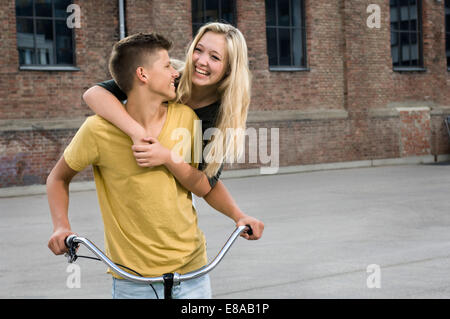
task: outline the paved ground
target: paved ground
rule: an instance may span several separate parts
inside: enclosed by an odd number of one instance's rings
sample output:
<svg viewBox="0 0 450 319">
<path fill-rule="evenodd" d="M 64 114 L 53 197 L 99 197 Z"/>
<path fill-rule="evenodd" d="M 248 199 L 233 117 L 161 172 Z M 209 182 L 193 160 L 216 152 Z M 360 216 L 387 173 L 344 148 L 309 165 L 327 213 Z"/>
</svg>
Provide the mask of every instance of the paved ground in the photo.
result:
<svg viewBox="0 0 450 319">
<path fill-rule="evenodd" d="M 450 298 L 450 165 L 411 165 L 340 170 L 234 179 L 224 181 L 243 210 L 263 220 L 266 226 L 264 237 L 260 241 L 250 242 L 240 238 L 225 259 L 211 274 L 214 298 Z M 32 196 L 0 199 L 0 298 L 110 298 L 110 277 L 106 274 L 104 265 L 100 262 L 81 259 L 77 262 L 81 270 L 81 288 L 67 289 L 66 281 L 69 275 L 65 257 L 55 256 L 45 246 L 52 230 L 46 196 Z M 71 193 L 70 213 L 73 229 L 103 247 L 102 225 L 95 191 Z M 207 238 L 210 258 L 218 251 L 234 228 L 234 224 L 199 200 L 199 222 Z M 381 288 L 367 288 L 371 286 L 379 284 Z"/>
</svg>

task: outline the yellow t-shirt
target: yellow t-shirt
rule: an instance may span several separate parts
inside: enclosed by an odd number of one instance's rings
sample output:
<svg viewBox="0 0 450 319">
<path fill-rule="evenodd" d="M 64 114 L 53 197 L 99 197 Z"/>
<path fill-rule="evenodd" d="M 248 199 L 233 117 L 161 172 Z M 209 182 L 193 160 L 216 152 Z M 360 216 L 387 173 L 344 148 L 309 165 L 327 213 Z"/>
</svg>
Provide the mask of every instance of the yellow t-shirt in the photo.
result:
<svg viewBox="0 0 450 319">
<path fill-rule="evenodd" d="M 130 268 L 145 276 L 157 276 L 171 272 L 185 273 L 204 266 L 207 262 L 206 251 L 206 244 L 203 232 L 198 227 L 196 211 L 192 204 L 191 193 L 182 186 L 164 166 L 145 168 L 138 166 L 131 150 L 132 142 L 130 138 L 116 127 L 98 115 L 88 117 L 64 152 L 65 161 L 73 170 L 80 171 L 89 165 L 93 165 L 96 187 L 105 230 L 105 253 L 111 260 Z M 158 139 L 163 146 L 175 150 L 189 163 L 195 167 L 194 143 L 197 132 L 194 121 L 198 119 L 194 112 L 188 106 L 169 103 L 167 117 Z"/>
</svg>

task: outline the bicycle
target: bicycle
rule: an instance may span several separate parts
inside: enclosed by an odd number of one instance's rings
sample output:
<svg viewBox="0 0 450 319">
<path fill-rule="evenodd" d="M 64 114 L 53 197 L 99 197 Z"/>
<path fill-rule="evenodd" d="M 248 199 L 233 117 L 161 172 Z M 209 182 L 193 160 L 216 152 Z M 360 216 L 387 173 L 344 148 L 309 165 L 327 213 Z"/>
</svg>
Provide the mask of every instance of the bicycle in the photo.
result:
<svg viewBox="0 0 450 319">
<path fill-rule="evenodd" d="M 114 272 L 118 275 L 127 280 L 140 283 L 147 283 L 152 287 L 158 299 L 160 298 L 152 285 L 154 283 L 163 283 L 164 287 L 164 299 L 172 299 L 172 287 L 184 281 L 197 278 L 208 273 L 216 267 L 223 258 L 238 237 L 240 235 L 245 231 L 250 235 L 252 235 L 252 230 L 249 225 L 237 227 L 216 256 L 210 263 L 198 269 L 185 274 L 173 273 L 167 273 L 157 277 L 144 277 L 132 269 L 114 262 L 109 259 L 105 254 L 90 241 L 86 238 L 73 235 L 68 236 L 65 240 L 68 251 L 66 254 L 69 263 L 74 263 L 78 257 L 98 260 L 103 262 Z M 81 243 L 99 258 L 77 255 L 77 250 Z M 134 275 L 125 271 L 120 268 L 124 268 L 136 274 Z"/>
</svg>

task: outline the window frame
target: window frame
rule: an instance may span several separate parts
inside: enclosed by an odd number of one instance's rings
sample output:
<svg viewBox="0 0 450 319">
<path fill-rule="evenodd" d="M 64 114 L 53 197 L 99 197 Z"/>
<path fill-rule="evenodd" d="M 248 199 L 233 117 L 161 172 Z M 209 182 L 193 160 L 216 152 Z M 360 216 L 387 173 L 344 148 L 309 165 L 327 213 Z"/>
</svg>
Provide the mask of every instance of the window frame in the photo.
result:
<svg viewBox="0 0 450 319">
<path fill-rule="evenodd" d="M 450 64 L 448 61 L 446 47 L 447 45 L 450 46 L 450 30 L 448 33 L 447 28 L 448 27 L 450 27 L 450 26 L 447 26 L 446 12 L 447 8 L 450 10 L 450 0 L 445 0 L 444 3 L 444 24 L 445 42 L 445 54 L 447 66 L 447 71 L 450 71 Z M 450 20 L 449 18 L 449 22 L 450 24 Z"/>
<path fill-rule="evenodd" d="M 267 25 L 267 21 L 265 21 L 266 25 L 266 48 L 267 48 L 269 71 L 293 72 L 298 71 L 310 71 L 310 68 L 308 66 L 306 34 L 306 17 L 305 6 L 306 8 L 305 0 L 297 0 L 301 2 L 300 3 L 301 25 L 297 27 L 292 26 L 292 1 L 296 1 L 296 0 L 289 0 L 289 26 L 280 26 L 278 22 L 279 17 L 278 10 L 278 0 L 272 0 L 275 1 L 275 25 Z M 280 56 L 279 33 L 279 29 L 288 29 L 290 37 L 290 47 L 291 65 L 280 65 Z M 293 32 L 294 28 L 300 30 L 302 39 L 301 40 L 302 48 L 301 48 L 304 61 L 304 65 L 295 65 L 294 62 L 293 47 L 294 41 L 293 36 Z M 268 29 L 275 29 L 276 31 L 277 62 L 277 65 L 270 65 L 270 60 L 268 43 L 267 34 Z M 267 16 L 267 6 L 265 9 L 265 13 Z"/>
<path fill-rule="evenodd" d="M 33 38 L 34 48 L 35 52 L 36 52 L 37 20 L 51 21 L 52 25 L 52 34 L 53 38 L 52 45 L 53 53 L 56 59 L 56 21 L 67 21 L 67 17 L 55 17 L 55 0 L 51 0 L 52 16 L 50 17 L 36 16 L 36 1 L 32 0 L 32 16 L 19 15 L 15 11 L 16 25 L 16 40 L 17 38 L 17 19 L 25 19 L 32 20 L 33 26 Z M 76 51 L 75 28 L 71 28 L 72 54 L 73 64 L 60 63 L 62 64 L 25 64 L 21 65 L 19 60 L 19 70 L 30 71 L 77 71 L 81 70 L 76 66 Z M 19 44 L 17 41 L 17 52 L 19 55 Z M 73 0 L 71 2 L 73 5 Z M 36 60 L 36 53 L 35 57 Z"/>
<path fill-rule="evenodd" d="M 194 0 L 191 0 L 191 19 L 192 33 L 194 37 L 198 31 L 201 27 L 202 26 L 211 21 L 205 21 L 205 17 L 206 5 L 207 0 L 202 0 L 202 22 L 193 22 L 194 14 L 193 16 L 194 8 Z M 217 0 L 218 2 L 218 22 L 221 22 L 230 24 L 236 27 L 237 27 L 237 9 L 236 0 L 228 0 L 232 2 L 231 3 L 232 7 L 233 21 L 227 21 L 222 18 L 222 7 L 223 1 L 228 1 L 226 0 Z"/>
<path fill-rule="evenodd" d="M 421 0 L 416 0 L 417 18 L 417 23 L 415 31 L 411 30 L 411 19 L 408 19 L 408 25 L 409 27 L 407 31 L 400 30 L 392 30 L 392 17 L 390 17 L 390 25 L 391 47 L 392 51 L 392 33 L 397 33 L 398 43 L 398 62 L 402 61 L 401 33 L 408 33 L 409 43 L 408 45 L 409 49 L 409 55 L 410 59 L 408 60 L 410 65 L 406 65 L 394 66 L 392 52 L 391 50 L 392 67 L 394 72 L 423 72 L 427 70 L 424 66 L 423 41 L 423 31 L 422 10 L 423 6 Z M 416 37 L 418 48 L 418 65 L 416 66 L 411 65 L 411 52 L 411 41 L 412 39 L 411 34 L 417 34 L 417 39 Z M 397 16 L 401 17 L 401 6 L 398 0 L 395 6 L 390 4 L 389 6 L 391 10 L 394 7 L 397 12 Z M 411 7 L 410 0 L 408 0 L 408 6 L 407 4 L 408 12 L 408 18 L 410 18 Z M 398 20 L 397 23 L 400 23 L 401 20 Z"/>
</svg>

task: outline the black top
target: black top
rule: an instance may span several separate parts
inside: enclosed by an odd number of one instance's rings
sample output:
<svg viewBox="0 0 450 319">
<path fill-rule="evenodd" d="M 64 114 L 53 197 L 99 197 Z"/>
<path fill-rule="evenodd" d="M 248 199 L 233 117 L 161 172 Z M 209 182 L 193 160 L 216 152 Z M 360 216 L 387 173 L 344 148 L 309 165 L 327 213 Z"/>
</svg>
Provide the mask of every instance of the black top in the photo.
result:
<svg viewBox="0 0 450 319">
<path fill-rule="evenodd" d="M 197 109 L 193 109 L 198 117 L 202 122 L 202 133 L 203 135 L 208 128 L 215 127 L 216 121 L 218 114 L 220 105 L 219 100 L 211 104 Z M 97 83 L 97 85 L 103 87 L 114 95 L 118 100 L 123 101 L 127 100 L 127 95 L 122 91 L 113 79 L 103 82 Z M 223 163 L 219 169 L 216 175 L 208 178 L 211 188 L 215 186 L 220 177 L 221 173 L 223 169 Z M 204 158 L 197 169 L 202 170 L 204 166 Z M 203 148 L 205 147 L 206 141 L 203 140 Z"/>
</svg>

